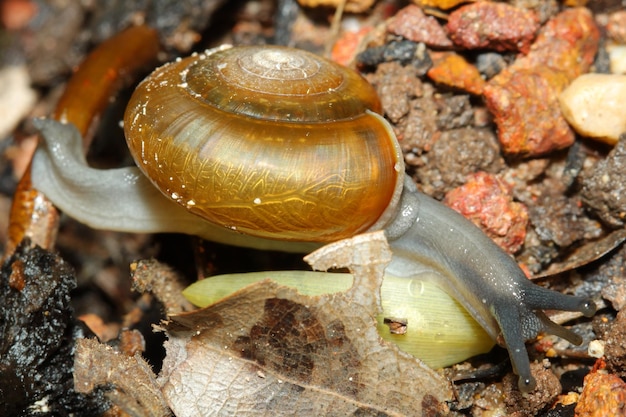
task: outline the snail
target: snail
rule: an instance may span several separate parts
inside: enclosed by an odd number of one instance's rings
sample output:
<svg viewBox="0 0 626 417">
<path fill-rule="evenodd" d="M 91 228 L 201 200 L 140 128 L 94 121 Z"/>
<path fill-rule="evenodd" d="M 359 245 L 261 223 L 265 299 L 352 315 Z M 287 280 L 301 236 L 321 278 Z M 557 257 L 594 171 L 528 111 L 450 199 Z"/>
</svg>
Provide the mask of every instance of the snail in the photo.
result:
<svg viewBox="0 0 626 417">
<path fill-rule="evenodd" d="M 508 350 L 520 390 L 527 392 L 535 387 L 524 343 L 544 330 L 580 345 L 581 337 L 549 320 L 542 309 L 578 311 L 589 317 L 596 311 L 592 300 L 558 293 L 533 284 L 508 254 L 463 216 L 420 192 L 404 171 L 402 155 L 391 127 L 380 114 L 381 105 L 373 88 L 357 73 L 304 51 L 274 46 L 218 48 L 159 67 L 138 86 L 130 100 L 124 118 L 124 130 L 130 150 L 138 167 L 104 171 L 88 168 L 80 149 L 80 134 L 71 126 L 48 120 L 37 121 L 44 140 L 32 162 L 32 183 L 65 213 L 95 228 L 143 232 L 179 232 L 193 234 L 215 241 L 242 246 L 305 252 L 321 244 L 368 231 L 384 229 L 394 256 L 385 273 L 409 280 L 423 273 L 459 302 L 494 341 L 499 339 Z"/>
</svg>

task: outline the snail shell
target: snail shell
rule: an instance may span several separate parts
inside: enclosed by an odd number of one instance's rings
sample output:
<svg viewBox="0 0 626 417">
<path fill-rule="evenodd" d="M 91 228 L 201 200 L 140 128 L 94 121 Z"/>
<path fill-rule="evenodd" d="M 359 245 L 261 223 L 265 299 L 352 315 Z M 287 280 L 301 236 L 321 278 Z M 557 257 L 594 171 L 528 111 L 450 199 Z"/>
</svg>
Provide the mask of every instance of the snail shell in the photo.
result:
<svg viewBox="0 0 626 417">
<path fill-rule="evenodd" d="M 388 124 L 376 113 L 382 109 L 374 89 L 357 73 L 305 51 L 278 47 L 251 46 L 223 49 L 183 59 L 160 68 L 138 86 L 127 108 L 124 125 L 129 147 L 138 167 L 169 198 L 212 223 L 258 237 L 286 240 L 328 242 L 352 236 L 370 229 L 378 229 L 395 215 L 402 188 L 404 165 L 398 144 Z"/>
</svg>

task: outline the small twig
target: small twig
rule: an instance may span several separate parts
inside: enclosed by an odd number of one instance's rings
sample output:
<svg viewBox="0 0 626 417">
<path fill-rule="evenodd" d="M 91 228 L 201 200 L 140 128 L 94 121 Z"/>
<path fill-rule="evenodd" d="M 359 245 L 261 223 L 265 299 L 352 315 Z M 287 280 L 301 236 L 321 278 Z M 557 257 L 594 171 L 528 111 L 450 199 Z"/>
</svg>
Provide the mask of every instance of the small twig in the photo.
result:
<svg viewBox="0 0 626 417">
<path fill-rule="evenodd" d="M 331 58 L 332 49 L 339 35 L 341 24 L 341 22 L 347 1 L 348 0 L 342 0 L 337 6 L 331 25 L 330 30 L 330 34 L 325 46 L 324 56 L 327 58 Z"/>
<path fill-rule="evenodd" d="M 106 41 L 92 51 L 71 78 L 51 117 L 62 122 L 74 124 L 82 134 L 85 153 L 87 151 L 91 138 L 89 134 L 114 95 L 130 75 L 156 60 L 160 47 L 156 31 L 145 26 L 136 26 L 125 30 Z M 47 198 L 32 186 L 29 166 L 17 187 L 10 213 L 8 239 L 5 259 L 12 254 L 19 243 L 26 237 L 30 237 L 35 244 L 47 249 L 53 248 L 58 228 L 59 213 Z"/>
</svg>

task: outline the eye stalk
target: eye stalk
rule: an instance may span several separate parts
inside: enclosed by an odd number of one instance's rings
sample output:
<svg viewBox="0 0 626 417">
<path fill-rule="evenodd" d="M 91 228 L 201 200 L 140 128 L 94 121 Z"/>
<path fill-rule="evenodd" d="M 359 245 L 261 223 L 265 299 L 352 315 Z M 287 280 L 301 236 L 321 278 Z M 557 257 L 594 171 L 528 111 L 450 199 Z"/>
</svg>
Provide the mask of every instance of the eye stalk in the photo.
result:
<svg viewBox="0 0 626 417">
<path fill-rule="evenodd" d="M 539 287 L 528 280 L 513 259 L 463 216 L 420 192 L 405 173 L 399 146 L 388 123 L 378 113 L 381 107 L 372 87 L 358 74 L 309 53 L 287 48 L 266 46 L 219 49 L 162 66 L 141 83 L 131 99 L 125 115 L 125 131 L 131 152 L 141 172 L 136 168 L 101 171 L 87 167 L 80 150 L 80 134 L 70 126 L 51 121 L 37 121 L 44 140 L 32 163 L 32 183 L 69 215 L 95 228 L 143 232 L 182 232 L 229 244 L 293 251 L 307 251 L 316 246 L 366 231 L 385 230 L 394 256 L 386 272 L 411 281 L 425 273 L 450 296 L 459 302 L 493 340 L 504 340 L 522 391 L 531 391 L 535 384 L 523 342 L 545 331 L 580 344 L 580 337 L 550 321 L 541 310 L 548 309 L 578 311 L 590 317 L 595 311 L 595 304 L 587 299 L 565 295 Z"/>
</svg>

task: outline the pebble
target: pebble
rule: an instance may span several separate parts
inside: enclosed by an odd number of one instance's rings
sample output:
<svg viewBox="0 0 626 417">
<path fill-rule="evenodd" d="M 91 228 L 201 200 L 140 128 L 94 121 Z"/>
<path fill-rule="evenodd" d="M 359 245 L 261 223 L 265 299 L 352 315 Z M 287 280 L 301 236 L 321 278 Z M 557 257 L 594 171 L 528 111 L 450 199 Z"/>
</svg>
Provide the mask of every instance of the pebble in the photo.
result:
<svg viewBox="0 0 626 417">
<path fill-rule="evenodd" d="M 393 34 L 398 35 L 415 42 L 422 42 L 429 46 L 439 48 L 449 48 L 453 45 L 443 28 L 433 16 L 426 16 L 423 12 L 421 8 L 415 5 L 409 5 L 398 12 L 390 21 L 387 28 L 388 32 Z"/>
<path fill-rule="evenodd" d="M 566 148 L 574 142 L 574 134 L 560 112 L 558 101 L 558 96 L 575 78 L 589 70 L 598 49 L 600 34 L 589 10 L 582 8 L 566 9 L 548 21 L 540 30 L 527 55 L 518 57 L 514 63 L 489 81 L 484 90 L 484 98 L 498 128 L 499 139 L 504 153 L 521 156 L 534 157 L 544 155 L 558 149 Z"/>
<path fill-rule="evenodd" d="M 509 186 L 495 175 L 484 172 L 478 172 L 468 176 L 468 181 L 462 186 L 456 188 L 447 193 L 443 201 L 448 206 L 462 214 L 479 227 L 503 249 L 510 254 L 516 253 L 524 244 L 528 222 L 528 212 L 525 205 L 513 201 L 512 192 Z"/>
<path fill-rule="evenodd" d="M 7 136 L 28 113 L 34 105 L 36 100 L 36 93 L 30 86 L 31 81 L 25 66 L 7 66 L 0 71 L 0 116 L 0 138 Z"/>
<path fill-rule="evenodd" d="M 477 2 L 459 8 L 450 14 L 446 28 L 455 44 L 468 49 L 489 49 L 501 52 L 508 51 L 520 51 L 527 54 L 540 26 L 538 18 L 534 12 L 526 10 L 505 3 Z"/>
<path fill-rule="evenodd" d="M 485 86 L 485 82 L 477 68 L 473 65 L 465 60 L 462 56 L 453 52 L 432 53 L 433 67 L 429 69 L 427 73 L 428 77 L 437 83 L 478 95 L 482 94 Z"/>
<path fill-rule="evenodd" d="M 562 115 L 558 103 L 558 95 L 568 84 L 569 80 L 563 72 L 554 70 L 548 67 L 536 67 L 525 69 L 505 70 L 491 80 L 484 88 L 484 95 L 488 109 L 491 113 L 498 128 L 498 138 L 504 154 L 533 157 L 549 154 L 553 151 L 571 146 L 575 139 L 575 135 Z"/>
<path fill-rule="evenodd" d="M 568 88 L 563 91 L 559 97 L 560 104 L 563 115 L 573 128 L 581 135 L 613 145 L 618 141 L 620 135 L 626 132 L 626 106 L 624 102 L 626 95 L 626 75 L 604 74 L 593 74 L 582 75 L 572 82 Z"/>
<path fill-rule="evenodd" d="M 481 74 L 487 79 L 492 78 L 503 70 L 507 67 L 507 61 L 501 54 L 493 52 L 486 52 L 480 53 L 476 56 L 476 67 Z"/>
<path fill-rule="evenodd" d="M 610 14 L 609 19 L 606 26 L 606 30 L 608 38 L 618 43 L 626 44 L 626 10 L 620 10 Z"/>
<path fill-rule="evenodd" d="M 588 349 L 588 354 L 590 357 L 597 358 L 601 358 L 604 356 L 604 352 L 605 342 L 601 340 L 593 340 L 589 342 Z"/>
<path fill-rule="evenodd" d="M 372 26 L 367 26 L 354 31 L 349 30 L 344 32 L 333 46 L 331 53 L 331 59 L 340 64 L 348 67 L 355 59 L 357 52 L 359 46 L 368 33 L 372 31 Z"/>
<path fill-rule="evenodd" d="M 391 62 L 398 62 L 405 66 L 410 64 L 416 69 L 418 76 L 424 75 L 432 66 L 432 61 L 430 56 L 423 43 L 418 43 L 408 40 L 401 40 L 399 41 L 392 41 L 384 45 L 371 47 L 360 53 L 356 57 L 356 62 L 359 67 L 374 67 L 382 63 Z"/>
<path fill-rule="evenodd" d="M 626 74 L 626 45 L 620 44 L 617 45 L 613 44 L 611 45 L 607 45 L 606 48 L 609 58 L 610 68 L 610 72 L 614 74 Z"/>
<path fill-rule="evenodd" d="M 626 383 L 617 376 L 613 374 L 607 374 L 600 372 L 591 373 L 585 377 L 585 385 L 575 410 L 576 416 L 581 417 L 605 417 L 624 416 L 626 412 Z"/>
</svg>

